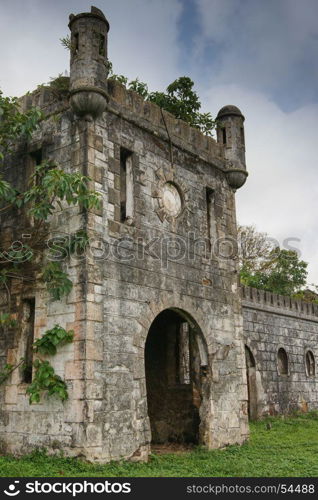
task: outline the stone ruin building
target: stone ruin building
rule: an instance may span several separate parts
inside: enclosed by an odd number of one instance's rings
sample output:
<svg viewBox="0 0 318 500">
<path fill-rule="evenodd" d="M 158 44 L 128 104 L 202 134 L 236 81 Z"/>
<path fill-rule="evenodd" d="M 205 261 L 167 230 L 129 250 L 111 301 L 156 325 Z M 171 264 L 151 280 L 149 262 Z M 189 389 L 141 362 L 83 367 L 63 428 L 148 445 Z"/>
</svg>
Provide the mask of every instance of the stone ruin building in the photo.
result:
<svg viewBox="0 0 318 500">
<path fill-rule="evenodd" d="M 39 106 L 46 115 L 40 127 L 28 143 L 17 143 L 13 156 L 5 162 L 4 177 L 22 187 L 32 169 L 44 158 L 52 160 L 67 171 L 88 174 L 102 197 L 102 209 L 83 213 L 77 208 L 57 209 L 50 220 L 50 234 L 72 234 L 78 229 L 85 229 L 93 243 L 85 258 L 71 258 L 68 267 L 73 284 L 70 295 L 60 301 L 51 301 L 42 283 L 12 281 L 11 306 L 20 322 L 16 330 L 0 330 L 0 368 L 25 356 L 32 342 L 57 323 L 75 332 L 74 342 L 63 347 L 51 361 L 56 371 L 67 383 L 69 398 L 65 403 L 53 398 L 43 398 L 39 404 L 30 405 L 26 390 L 33 374 L 26 377 L 17 369 L 0 389 L 0 448 L 3 453 L 24 454 L 37 447 L 63 451 L 67 455 L 102 461 L 124 458 L 142 460 L 147 458 L 152 443 L 187 442 L 204 445 L 209 449 L 246 441 L 249 434 L 248 421 L 265 415 L 318 408 L 316 368 L 318 323 L 317 306 L 253 289 L 239 287 L 237 259 L 226 252 L 227 244 L 237 238 L 235 191 L 243 185 L 247 176 L 245 161 L 244 116 L 236 106 L 223 106 L 218 114 L 217 140 L 206 136 L 107 76 L 107 41 L 109 24 L 101 11 L 93 7 L 90 12 L 70 16 L 69 27 L 71 32 L 70 97 L 55 95 L 47 86 L 21 98 L 22 109 Z M 30 223 L 22 213 L 18 220 L 0 214 L 2 243 L 13 235 L 20 240 Z M 4 288 L 0 292 L 0 309 L 6 310 L 8 297 Z"/>
</svg>

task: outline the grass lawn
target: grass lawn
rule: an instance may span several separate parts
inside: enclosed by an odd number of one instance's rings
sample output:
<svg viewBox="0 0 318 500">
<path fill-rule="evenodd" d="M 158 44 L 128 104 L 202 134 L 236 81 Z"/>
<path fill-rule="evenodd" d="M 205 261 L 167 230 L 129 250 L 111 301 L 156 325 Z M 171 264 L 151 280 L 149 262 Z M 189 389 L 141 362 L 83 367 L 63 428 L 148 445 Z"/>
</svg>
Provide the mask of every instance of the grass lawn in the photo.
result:
<svg viewBox="0 0 318 500">
<path fill-rule="evenodd" d="M 19 476 L 25 477 L 40 476 L 44 477 L 57 476 L 134 477 L 201 477 L 225 476 L 248 477 L 276 476 L 280 477 L 297 476 L 309 477 L 318 476 L 318 411 L 313 413 L 283 419 L 279 418 L 271 418 L 251 424 L 251 437 L 249 442 L 242 446 L 230 446 L 222 450 L 205 451 L 200 447 L 191 452 L 182 454 L 152 455 L 148 463 L 114 462 L 104 465 L 93 465 L 80 460 L 61 457 L 48 457 L 43 453 L 37 452 L 20 459 L 9 457 L 0 456 L 0 477 Z M 272 427 L 268 430 L 265 425 L 270 422 Z"/>
</svg>

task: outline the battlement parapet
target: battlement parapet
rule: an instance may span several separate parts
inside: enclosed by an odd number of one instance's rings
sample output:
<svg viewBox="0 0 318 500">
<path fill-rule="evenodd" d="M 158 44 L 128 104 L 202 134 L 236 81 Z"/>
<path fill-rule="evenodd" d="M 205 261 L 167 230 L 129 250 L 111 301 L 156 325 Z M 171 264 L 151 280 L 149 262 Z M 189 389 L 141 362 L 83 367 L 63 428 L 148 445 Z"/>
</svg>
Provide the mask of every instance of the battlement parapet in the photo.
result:
<svg viewBox="0 0 318 500">
<path fill-rule="evenodd" d="M 144 100 L 139 94 L 132 90 L 128 90 L 120 83 L 112 79 L 108 79 L 108 88 L 109 96 L 108 111 L 117 114 L 130 121 L 136 123 L 136 125 L 149 131 L 154 135 L 170 142 L 175 146 L 186 150 L 203 160 L 213 164 L 221 170 L 225 170 L 224 157 L 224 147 L 213 138 L 205 135 L 199 130 L 190 126 L 190 125 L 182 120 L 176 118 L 170 113 L 164 110 L 154 103 Z M 62 95 L 58 98 L 49 86 L 42 86 L 34 91 L 20 98 L 21 109 L 25 111 L 33 107 L 38 107 L 47 115 L 55 114 L 69 109 L 68 97 Z"/>
<path fill-rule="evenodd" d="M 263 290 L 245 286 L 241 286 L 241 293 L 243 309 L 244 307 L 267 311 L 272 313 L 274 312 L 278 314 L 291 316 L 303 319 L 309 319 L 318 322 L 318 304 L 310 303 L 299 300 L 293 299 L 287 296 L 280 295 Z"/>
<path fill-rule="evenodd" d="M 65 110 L 69 109 L 69 103 L 68 96 L 65 94 L 58 97 L 55 92 L 51 90 L 49 86 L 40 86 L 32 92 L 31 92 L 19 98 L 19 102 L 22 112 L 25 112 L 30 109 L 34 107 L 41 109 L 46 117 L 50 115 L 59 113 Z"/>
<path fill-rule="evenodd" d="M 178 147 L 192 151 L 192 153 L 208 162 L 212 162 L 219 168 L 224 169 L 224 154 L 223 147 L 214 138 L 205 135 L 199 130 L 190 126 L 189 124 L 177 118 L 154 103 L 145 100 L 137 93 L 131 90 L 127 90 L 124 86 L 115 80 L 109 78 L 108 83 L 108 90 L 110 98 L 108 106 L 109 110 L 122 115 L 126 119 L 134 121 L 141 127 L 148 129 L 154 134 L 169 140 Z"/>
</svg>

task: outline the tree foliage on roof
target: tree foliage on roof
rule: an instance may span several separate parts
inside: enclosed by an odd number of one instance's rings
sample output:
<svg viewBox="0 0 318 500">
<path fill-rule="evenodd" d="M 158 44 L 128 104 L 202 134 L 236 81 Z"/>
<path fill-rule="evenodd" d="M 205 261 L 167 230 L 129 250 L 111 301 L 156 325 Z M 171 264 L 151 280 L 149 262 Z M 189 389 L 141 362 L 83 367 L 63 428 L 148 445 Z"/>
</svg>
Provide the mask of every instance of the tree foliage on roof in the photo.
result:
<svg viewBox="0 0 318 500">
<path fill-rule="evenodd" d="M 118 75 L 113 73 L 112 65 L 109 61 L 109 78 L 118 81 L 128 89 L 136 92 L 141 95 L 144 99 L 154 103 L 177 118 L 186 122 L 191 126 L 198 129 L 206 135 L 212 135 L 215 128 L 216 123 L 210 112 L 206 113 L 201 113 L 201 103 L 198 95 L 194 88 L 194 82 L 187 76 L 180 77 L 167 86 L 166 91 L 163 92 L 159 91 L 149 92 L 148 85 L 137 78 L 133 80 L 129 80 L 125 75 Z"/>
</svg>

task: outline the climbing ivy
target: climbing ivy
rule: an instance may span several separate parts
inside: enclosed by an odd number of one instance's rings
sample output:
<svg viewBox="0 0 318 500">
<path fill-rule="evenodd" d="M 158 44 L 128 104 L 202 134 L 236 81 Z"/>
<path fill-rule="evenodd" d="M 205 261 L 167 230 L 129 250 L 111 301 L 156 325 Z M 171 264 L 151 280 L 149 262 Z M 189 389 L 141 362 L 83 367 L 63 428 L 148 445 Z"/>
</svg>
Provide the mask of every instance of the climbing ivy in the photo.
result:
<svg viewBox="0 0 318 500">
<path fill-rule="evenodd" d="M 54 369 L 48 360 L 36 359 L 33 364 L 34 370 L 34 374 L 32 382 L 27 389 L 30 404 L 40 402 L 41 393 L 46 392 L 50 396 L 54 395 L 63 401 L 68 398 L 67 386 L 60 376 L 55 373 Z M 52 329 L 46 331 L 44 335 L 33 343 L 33 348 L 34 352 L 44 355 L 55 355 L 57 352 L 57 348 L 73 341 L 74 333 L 72 329 L 68 331 L 56 324 Z M 27 366 L 23 357 L 15 366 L 10 364 L 6 364 L 0 374 L 0 385 L 6 382 L 13 371 L 20 367 L 23 369 Z"/>
<path fill-rule="evenodd" d="M 6 364 L 3 369 L 4 370 L 0 371 L 0 384 L 4 383 L 9 377 L 15 367 L 14 366 L 10 364 Z"/>
<path fill-rule="evenodd" d="M 10 312 L 10 283 L 12 279 L 32 281 L 40 279 L 44 282 L 52 300 L 60 300 L 69 294 L 73 285 L 68 276 L 66 263 L 47 260 L 43 242 L 47 233 L 47 222 L 57 209 L 62 211 L 69 206 L 78 206 L 81 212 L 100 207 L 100 195 L 90 188 L 91 179 L 79 173 L 68 173 L 52 162 L 44 161 L 35 167 L 33 173 L 29 176 L 25 190 L 21 191 L 0 175 L 0 212 L 18 218 L 22 211 L 32 218 L 32 236 L 28 243 L 14 242 L 7 249 L 0 249 L 0 287 L 4 289 L 8 298 L 8 311 L 0 313 L 0 329 L 17 328 L 17 322 Z M 19 139 L 27 141 L 44 117 L 40 110 L 33 108 L 25 113 L 21 112 L 17 98 L 4 97 L 0 90 L 0 162 L 4 162 L 7 154 L 11 154 L 14 143 Z M 27 390 L 30 403 L 39 403 L 42 391 L 50 395 L 57 395 L 63 402 L 67 397 L 67 388 L 65 382 L 57 375 L 48 360 L 36 359 L 33 364 L 33 380 Z M 74 331 L 67 331 L 59 325 L 55 325 L 51 330 L 47 330 L 43 336 L 35 341 L 33 348 L 37 355 L 55 355 L 59 346 L 72 342 Z M 64 258 L 70 255 L 77 250 L 83 253 L 88 243 L 88 237 L 84 230 L 79 230 L 69 239 Z M 0 384 L 4 383 L 15 369 L 25 367 L 25 360 L 21 359 L 16 365 L 7 364 L 0 373 Z M 58 79 L 52 81 L 50 86 L 53 92 L 67 91 L 68 79 L 59 75 Z"/>
<path fill-rule="evenodd" d="M 63 271 L 61 262 L 48 262 L 44 268 L 42 276 L 43 280 L 46 284 L 47 289 L 53 300 L 61 300 L 62 297 L 67 296 L 70 292 L 73 286 L 72 281 L 68 277 L 67 272 Z"/>
<path fill-rule="evenodd" d="M 32 382 L 27 389 L 27 394 L 29 394 L 29 400 L 30 404 L 40 402 L 41 395 L 44 391 L 50 396 L 54 395 L 63 401 L 68 398 L 68 393 L 66 384 L 61 377 L 57 375 L 48 360 L 36 359 L 33 364 L 34 369 L 34 373 Z M 57 348 L 73 341 L 74 333 L 73 329 L 68 331 L 56 324 L 52 329 L 46 331 L 44 335 L 35 341 L 33 345 L 34 352 L 43 355 L 55 355 L 57 352 Z"/>
<path fill-rule="evenodd" d="M 74 335 L 74 331 L 72 330 L 67 331 L 63 328 L 57 324 L 51 329 L 46 331 L 44 335 L 40 338 L 35 341 L 33 345 L 35 352 L 45 355 L 55 355 L 57 351 L 57 347 L 72 342 Z"/>
<path fill-rule="evenodd" d="M 16 319 L 14 319 L 10 313 L 0 313 L 0 327 L 5 327 L 12 328 L 16 327 L 18 323 L 17 323 Z"/>
<path fill-rule="evenodd" d="M 27 389 L 27 394 L 29 394 L 29 400 L 30 404 L 35 403 L 39 403 L 41 398 L 41 394 L 44 390 L 50 396 L 56 395 L 60 399 L 63 401 L 67 399 L 68 397 L 67 387 L 65 381 L 59 376 L 55 372 L 53 368 L 48 361 L 36 360 L 34 363 L 35 373 L 32 382 Z"/>
</svg>

